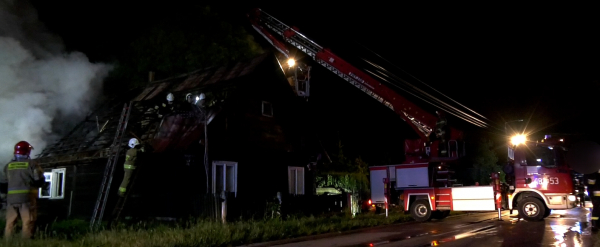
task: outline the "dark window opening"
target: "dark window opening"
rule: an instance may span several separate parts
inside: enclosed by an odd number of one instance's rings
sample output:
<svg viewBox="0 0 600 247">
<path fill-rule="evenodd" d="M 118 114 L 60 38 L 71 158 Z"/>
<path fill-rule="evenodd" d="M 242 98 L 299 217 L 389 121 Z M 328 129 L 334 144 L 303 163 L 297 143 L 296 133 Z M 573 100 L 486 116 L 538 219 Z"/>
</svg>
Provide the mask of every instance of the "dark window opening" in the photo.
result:
<svg viewBox="0 0 600 247">
<path fill-rule="evenodd" d="M 265 116 L 272 117 L 273 115 L 273 111 L 272 104 L 270 102 L 264 101 L 262 103 L 262 115 Z"/>
</svg>

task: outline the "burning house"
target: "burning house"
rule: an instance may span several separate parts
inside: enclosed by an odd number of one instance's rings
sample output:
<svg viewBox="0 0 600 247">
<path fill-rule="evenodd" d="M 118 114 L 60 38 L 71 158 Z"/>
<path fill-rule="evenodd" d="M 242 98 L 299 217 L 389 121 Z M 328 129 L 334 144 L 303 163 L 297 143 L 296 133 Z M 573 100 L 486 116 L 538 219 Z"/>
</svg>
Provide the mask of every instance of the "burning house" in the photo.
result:
<svg viewBox="0 0 600 247">
<path fill-rule="evenodd" d="M 220 213 L 218 198 L 224 192 L 229 203 L 228 210 L 231 215 L 259 214 L 266 201 L 275 198 L 278 192 L 285 194 L 303 194 L 310 190 L 305 183 L 306 161 L 299 152 L 301 124 L 297 112 L 302 102 L 284 74 L 280 64 L 273 54 L 267 53 L 247 61 L 242 61 L 230 66 L 207 68 L 163 80 L 150 82 L 144 87 L 127 92 L 105 101 L 59 141 L 43 150 L 36 158 L 45 171 L 46 180 L 51 184 L 48 190 L 40 190 L 40 217 L 81 217 L 107 219 L 114 216 L 183 218 L 188 216 L 213 215 Z M 125 198 L 118 198 L 117 190 L 123 177 L 123 163 L 128 139 L 137 137 L 147 148 L 138 161 L 137 169 Z M 164 102 L 168 92 L 175 96 L 174 111 L 159 118 L 153 108 Z"/>
</svg>

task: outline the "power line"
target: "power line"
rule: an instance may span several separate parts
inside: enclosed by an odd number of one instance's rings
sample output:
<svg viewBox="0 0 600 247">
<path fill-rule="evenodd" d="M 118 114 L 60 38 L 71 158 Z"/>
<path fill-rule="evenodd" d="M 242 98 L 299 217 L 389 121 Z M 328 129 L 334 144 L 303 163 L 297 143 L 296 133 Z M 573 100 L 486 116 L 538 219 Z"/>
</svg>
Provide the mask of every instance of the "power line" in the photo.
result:
<svg viewBox="0 0 600 247">
<path fill-rule="evenodd" d="M 483 128 L 487 128 L 487 124 L 483 123 L 484 124 L 465 118 L 467 117 L 460 116 L 453 112 L 450 111 L 446 111 L 449 113 L 459 118 L 476 126 Z M 423 101 L 441 109 L 445 109 L 444 108 L 429 101 L 403 88 L 399 87 L 398 88 L 406 92 Z M 365 70 L 369 73 L 372 74 L 382 80 L 391 84 L 388 80 L 368 70 Z"/>
<path fill-rule="evenodd" d="M 396 65 L 392 63 L 388 60 L 382 57 L 382 56 L 363 45 L 359 42 L 355 41 L 357 43 L 361 46 L 385 61 L 386 62 L 405 73 L 414 79 L 428 87 L 436 92 L 449 99 L 453 102 L 461 106 L 484 119 L 489 120 L 484 116 L 467 107 L 453 99 L 442 93 L 425 83 Z"/>
<path fill-rule="evenodd" d="M 395 78 L 391 78 L 389 79 L 401 81 L 409 86 L 414 90 L 429 98 L 443 105 L 448 108 L 436 106 L 437 107 L 445 110 L 451 112 L 447 110 L 450 109 L 458 114 L 461 114 L 468 118 L 472 119 L 473 121 L 478 122 L 483 125 L 487 125 L 486 122 L 474 117 L 467 113 L 441 100 L 434 96 L 427 93 L 415 86 L 409 83 L 388 71 L 384 68 L 367 60 L 363 58 L 366 62 L 379 69 L 381 69 L 377 71 L 389 78 L 390 76 Z M 384 80 L 395 87 L 405 90 L 389 80 Z M 369 73 L 374 74 L 374 72 L 369 71 Z M 388 73 L 380 72 L 382 70 Z"/>
</svg>

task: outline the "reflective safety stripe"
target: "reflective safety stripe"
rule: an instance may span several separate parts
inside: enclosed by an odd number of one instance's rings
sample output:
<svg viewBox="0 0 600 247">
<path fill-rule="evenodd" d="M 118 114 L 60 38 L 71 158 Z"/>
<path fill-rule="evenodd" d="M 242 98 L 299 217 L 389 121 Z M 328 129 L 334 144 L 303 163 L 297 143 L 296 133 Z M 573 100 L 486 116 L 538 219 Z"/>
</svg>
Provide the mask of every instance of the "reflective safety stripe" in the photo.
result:
<svg viewBox="0 0 600 247">
<path fill-rule="evenodd" d="M 7 194 L 23 194 L 32 193 L 36 193 L 39 191 L 35 190 L 9 190 Z"/>
<path fill-rule="evenodd" d="M 592 179 L 588 179 L 588 184 L 590 185 L 594 185 L 596 181 L 597 180 Z"/>
<path fill-rule="evenodd" d="M 119 192 L 124 192 L 122 193 L 126 192 L 126 188 L 120 187 L 119 188 Z"/>
<path fill-rule="evenodd" d="M 132 165 L 124 165 L 124 168 L 127 169 L 132 169 L 130 170 L 136 169 L 136 166 Z"/>
<path fill-rule="evenodd" d="M 132 160 L 132 157 L 130 155 L 126 155 L 126 161 L 128 161 Z"/>
<path fill-rule="evenodd" d="M 593 195 L 596 196 L 600 196 L 600 191 L 593 191 Z"/>
<path fill-rule="evenodd" d="M 592 220 L 598 220 L 600 218 L 598 217 L 591 217 Z"/>
<path fill-rule="evenodd" d="M 10 163 L 8 166 L 8 170 L 23 169 L 27 169 L 29 165 L 27 162 L 13 162 L 15 163 Z"/>
</svg>

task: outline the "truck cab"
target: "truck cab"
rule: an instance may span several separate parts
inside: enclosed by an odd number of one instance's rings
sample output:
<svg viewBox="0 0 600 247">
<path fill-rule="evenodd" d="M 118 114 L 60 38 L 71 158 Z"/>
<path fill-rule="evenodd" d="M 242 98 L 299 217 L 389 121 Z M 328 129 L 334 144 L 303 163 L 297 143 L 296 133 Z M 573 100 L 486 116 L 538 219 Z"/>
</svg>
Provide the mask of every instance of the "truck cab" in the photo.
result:
<svg viewBox="0 0 600 247">
<path fill-rule="evenodd" d="M 567 150 L 563 138 L 559 138 L 546 135 L 543 140 L 535 141 L 528 141 L 521 137 L 515 137 L 508 149 L 508 163 L 504 170 L 506 174 L 506 181 L 509 186 L 508 193 L 508 206 L 511 211 L 517 209 L 521 218 L 528 220 L 539 220 L 549 216 L 552 209 L 567 209 L 576 207 L 577 203 L 577 199 L 574 191 L 572 173 L 565 160 L 565 155 Z"/>
</svg>

